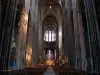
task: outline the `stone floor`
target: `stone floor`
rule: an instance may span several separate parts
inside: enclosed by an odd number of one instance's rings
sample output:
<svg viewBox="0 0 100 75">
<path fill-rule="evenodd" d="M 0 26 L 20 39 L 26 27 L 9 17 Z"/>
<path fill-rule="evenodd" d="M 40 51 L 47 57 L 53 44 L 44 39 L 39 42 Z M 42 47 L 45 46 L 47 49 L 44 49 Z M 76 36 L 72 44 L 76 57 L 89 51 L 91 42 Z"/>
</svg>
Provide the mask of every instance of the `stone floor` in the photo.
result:
<svg viewBox="0 0 100 75">
<path fill-rule="evenodd" d="M 53 68 L 52 67 L 48 67 L 46 73 L 45 71 L 45 75 L 56 75 L 54 72 Z"/>
</svg>

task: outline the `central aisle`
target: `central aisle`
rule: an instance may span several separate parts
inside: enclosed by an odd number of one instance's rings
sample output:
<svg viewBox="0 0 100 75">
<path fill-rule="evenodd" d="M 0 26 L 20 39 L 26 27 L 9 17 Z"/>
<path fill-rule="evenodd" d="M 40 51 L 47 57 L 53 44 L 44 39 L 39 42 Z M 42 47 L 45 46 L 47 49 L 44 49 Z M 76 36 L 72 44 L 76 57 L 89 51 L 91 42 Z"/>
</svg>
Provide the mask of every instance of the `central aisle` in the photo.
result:
<svg viewBox="0 0 100 75">
<path fill-rule="evenodd" d="M 53 68 L 52 67 L 48 67 L 47 72 L 46 70 L 45 75 L 56 75 L 54 72 Z"/>
</svg>

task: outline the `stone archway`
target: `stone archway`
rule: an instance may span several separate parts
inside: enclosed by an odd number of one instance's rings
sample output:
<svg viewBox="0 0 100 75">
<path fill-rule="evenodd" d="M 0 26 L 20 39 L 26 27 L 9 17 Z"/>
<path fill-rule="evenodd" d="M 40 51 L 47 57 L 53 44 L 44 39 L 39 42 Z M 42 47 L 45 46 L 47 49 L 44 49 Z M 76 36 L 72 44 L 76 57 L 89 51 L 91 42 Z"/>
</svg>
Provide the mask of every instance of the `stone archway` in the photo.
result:
<svg viewBox="0 0 100 75">
<path fill-rule="evenodd" d="M 62 19 L 61 9 L 61 5 L 59 1 L 57 0 L 41 0 L 39 5 L 40 13 L 41 16 L 40 17 L 42 27 L 41 25 L 41 30 L 42 38 L 41 36 L 42 41 L 40 42 L 44 43 L 43 39 L 44 41 L 43 37 L 44 33 L 43 35 L 44 31 L 44 29 L 47 29 L 50 28 L 48 29 L 52 28 L 50 29 L 54 28 L 56 30 L 57 34 L 57 42 L 56 40 L 57 46 L 56 45 L 59 54 L 59 51 L 61 56 L 62 50 L 62 22 L 61 17 Z M 43 51 L 44 49 L 44 45 L 43 44 L 41 48 L 42 48 Z M 59 55 L 58 58 L 59 60 Z"/>
</svg>

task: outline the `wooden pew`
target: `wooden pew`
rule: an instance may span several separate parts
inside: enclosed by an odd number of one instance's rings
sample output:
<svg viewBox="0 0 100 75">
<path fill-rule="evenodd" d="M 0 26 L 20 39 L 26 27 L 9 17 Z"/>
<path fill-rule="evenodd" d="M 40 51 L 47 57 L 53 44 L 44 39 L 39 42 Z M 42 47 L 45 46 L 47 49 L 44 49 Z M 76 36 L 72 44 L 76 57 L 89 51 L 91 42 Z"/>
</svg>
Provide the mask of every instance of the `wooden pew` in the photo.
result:
<svg viewBox="0 0 100 75">
<path fill-rule="evenodd" d="M 54 69 L 54 70 L 57 75 L 90 75 L 88 72 L 80 70 L 76 70 L 75 68 L 66 67 L 60 66 L 56 66 L 52 68 Z"/>
<path fill-rule="evenodd" d="M 46 72 L 47 67 L 45 66 L 33 66 L 33 67 L 21 69 L 17 70 L 13 70 L 11 73 L 11 75 L 44 75 L 45 70 Z"/>
</svg>

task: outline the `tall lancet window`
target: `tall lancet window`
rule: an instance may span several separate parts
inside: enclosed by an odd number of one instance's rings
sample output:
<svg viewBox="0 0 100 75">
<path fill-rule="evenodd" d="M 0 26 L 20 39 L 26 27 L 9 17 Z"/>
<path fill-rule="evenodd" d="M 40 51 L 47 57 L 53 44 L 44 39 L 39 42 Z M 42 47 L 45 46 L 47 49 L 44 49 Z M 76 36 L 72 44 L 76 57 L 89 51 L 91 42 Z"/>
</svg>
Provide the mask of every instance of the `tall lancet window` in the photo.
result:
<svg viewBox="0 0 100 75">
<path fill-rule="evenodd" d="M 47 30 L 49 31 L 45 31 L 44 34 L 44 41 L 46 41 L 51 42 L 56 41 L 56 35 L 55 31 L 51 30 Z"/>
<path fill-rule="evenodd" d="M 56 41 L 56 33 L 54 31 L 54 41 Z"/>
<path fill-rule="evenodd" d="M 51 31 L 49 31 L 49 41 L 51 41 Z"/>
<path fill-rule="evenodd" d="M 56 34 L 53 30 L 52 33 L 52 41 L 56 41 Z"/>
<path fill-rule="evenodd" d="M 45 31 L 44 34 L 44 41 L 48 41 L 49 40 L 48 37 L 48 31 Z"/>
</svg>

